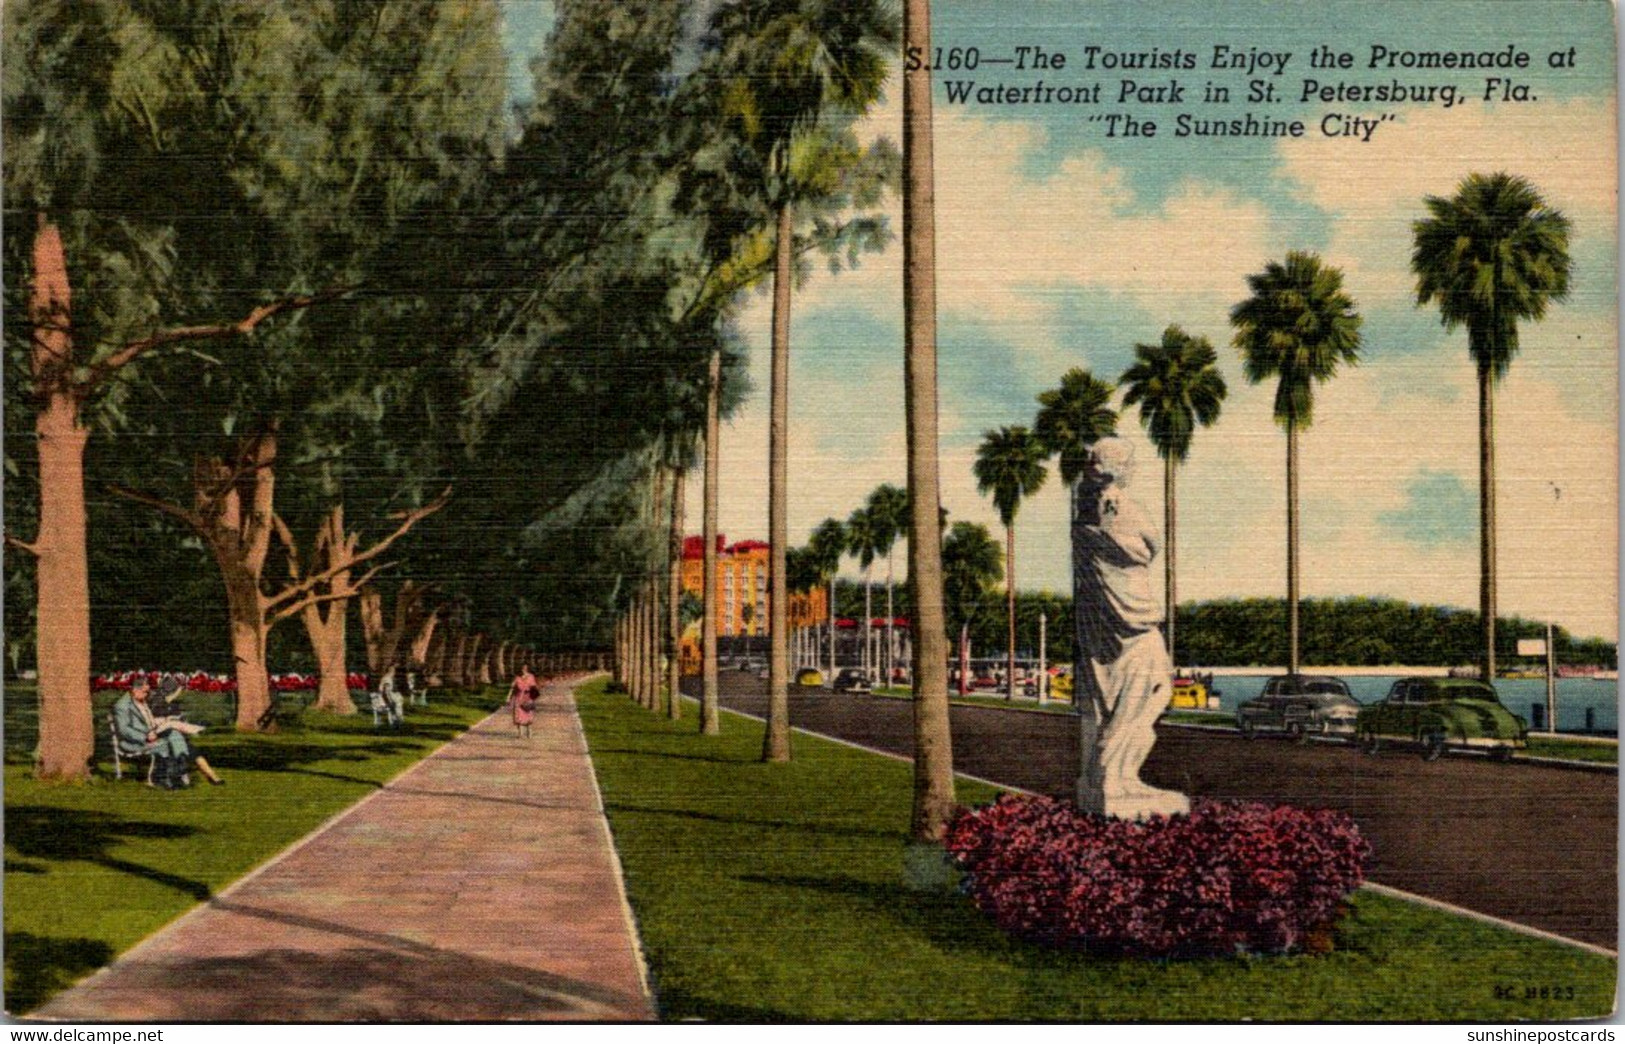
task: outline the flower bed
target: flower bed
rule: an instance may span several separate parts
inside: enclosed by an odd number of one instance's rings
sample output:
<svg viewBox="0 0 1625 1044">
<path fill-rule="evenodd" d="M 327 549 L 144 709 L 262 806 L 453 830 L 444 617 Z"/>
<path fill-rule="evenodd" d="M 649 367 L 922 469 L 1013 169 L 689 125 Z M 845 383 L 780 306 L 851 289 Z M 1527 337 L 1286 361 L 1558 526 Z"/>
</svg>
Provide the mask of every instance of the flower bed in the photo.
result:
<svg viewBox="0 0 1625 1044">
<path fill-rule="evenodd" d="M 128 690 L 137 674 L 145 674 L 150 685 L 156 686 L 163 677 L 170 676 L 180 679 L 188 691 L 211 693 L 234 693 L 237 689 L 236 678 L 226 675 L 211 675 L 200 671 L 189 674 L 184 672 L 134 671 L 121 671 L 94 676 L 91 681 L 92 690 Z M 269 679 L 271 689 L 276 692 L 313 691 L 319 687 L 319 675 L 290 672 L 271 675 Z M 371 688 L 369 676 L 360 672 L 350 672 L 345 680 L 349 689 L 366 691 Z"/>
<path fill-rule="evenodd" d="M 1234 802 L 1196 801 L 1190 814 L 1135 823 L 1084 814 L 1069 802 L 1007 794 L 991 805 L 961 812 L 950 826 L 946 842 L 950 857 L 965 874 L 963 886 L 977 906 L 1008 932 L 1043 943 L 1107 954 L 1154 957 L 1290 952 L 1325 934 L 1342 910 L 1344 897 L 1360 885 L 1370 848 L 1351 819 L 1342 813 Z"/>
</svg>

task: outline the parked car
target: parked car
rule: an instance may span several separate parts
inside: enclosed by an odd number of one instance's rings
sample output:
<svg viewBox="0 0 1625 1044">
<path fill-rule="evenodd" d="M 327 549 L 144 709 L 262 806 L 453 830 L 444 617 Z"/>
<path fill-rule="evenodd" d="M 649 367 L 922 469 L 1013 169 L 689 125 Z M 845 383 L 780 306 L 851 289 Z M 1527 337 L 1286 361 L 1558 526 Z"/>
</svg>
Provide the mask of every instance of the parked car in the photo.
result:
<svg viewBox="0 0 1625 1044">
<path fill-rule="evenodd" d="M 1260 695 L 1239 705 L 1236 714 L 1237 726 L 1243 737 L 1251 739 L 1263 732 L 1284 732 L 1302 744 L 1313 735 L 1353 737 L 1361 705 L 1351 694 L 1347 684 L 1336 677 L 1300 675 L 1283 675 L 1267 679 Z"/>
<path fill-rule="evenodd" d="M 797 685 L 813 687 L 821 686 L 823 682 L 823 675 L 821 671 L 815 668 L 803 668 L 795 675 L 795 681 Z"/>
<path fill-rule="evenodd" d="M 834 681 L 833 690 L 839 693 L 868 693 L 872 691 L 871 685 L 864 671 L 857 668 L 843 668 L 837 674 Z"/>
<path fill-rule="evenodd" d="M 1435 760 L 1449 747 L 1483 750 L 1496 759 L 1508 759 L 1515 750 L 1527 747 L 1527 722 L 1502 706 L 1492 685 L 1476 679 L 1415 677 L 1398 679 L 1383 700 L 1362 708 L 1356 721 L 1356 734 L 1365 751 L 1374 754 L 1389 742 L 1419 746 L 1424 760 Z"/>
</svg>

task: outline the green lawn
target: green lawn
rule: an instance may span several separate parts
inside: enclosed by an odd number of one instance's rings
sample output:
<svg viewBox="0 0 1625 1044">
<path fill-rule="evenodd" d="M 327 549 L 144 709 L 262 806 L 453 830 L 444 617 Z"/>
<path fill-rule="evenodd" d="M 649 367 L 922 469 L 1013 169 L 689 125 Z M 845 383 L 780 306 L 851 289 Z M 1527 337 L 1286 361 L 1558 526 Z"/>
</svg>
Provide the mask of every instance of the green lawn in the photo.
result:
<svg viewBox="0 0 1625 1044">
<path fill-rule="evenodd" d="M 1071 703 L 1054 701 L 1041 705 L 1034 699 L 1010 701 L 1001 696 L 972 694 L 960 695 L 950 689 L 950 705 L 981 706 L 1038 713 L 1073 714 Z M 913 700 L 913 693 L 911 689 L 891 687 L 877 689 L 871 694 L 877 697 Z"/>
<path fill-rule="evenodd" d="M 675 726 L 592 683 L 579 690 L 581 712 L 664 1018 L 739 1021 L 834 1020 L 1464 1020 L 1559 1019 L 1604 1015 L 1614 1007 L 1614 961 L 1384 897 L 1360 893 L 1330 955 L 1170 962 L 1095 959 L 1014 942 L 996 930 L 960 896 L 911 894 L 900 881 L 913 771 L 908 764 L 797 733 L 792 764 L 761 764 L 761 724 L 726 712 L 721 737 L 699 737 L 692 712 Z M 1526 985 L 1560 985 L 1563 999 L 1524 999 Z M 992 789 L 960 782 L 961 801 L 987 801 Z"/>
<path fill-rule="evenodd" d="M 209 730 L 196 743 L 228 783 L 173 793 L 152 789 L 127 776 L 121 783 L 100 776 L 87 784 L 39 784 L 28 777 L 26 752 L 34 741 L 17 739 L 10 726 L 32 720 L 32 691 L 9 685 L 6 692 L 7 762 L 5 769 L 5 1010 L 23 1014 L 254 868 L 479 720 L 500 703 L 500 691 L 431 694 L 431 706 L 410 708 L 401 732 L 373 732 L 370 713 L 347 717 L 306 714 L 302 723 L 268 736 Z"/>
</svg>

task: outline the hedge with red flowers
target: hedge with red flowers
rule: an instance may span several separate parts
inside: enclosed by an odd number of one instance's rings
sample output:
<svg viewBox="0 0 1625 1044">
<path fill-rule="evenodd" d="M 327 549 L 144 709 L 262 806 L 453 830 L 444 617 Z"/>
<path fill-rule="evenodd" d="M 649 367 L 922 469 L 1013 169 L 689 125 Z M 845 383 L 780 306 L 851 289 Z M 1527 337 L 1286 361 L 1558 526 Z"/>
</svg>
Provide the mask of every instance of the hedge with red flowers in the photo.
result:
<svg viewBox="0 0 1625 1044">
<path fill-rule="evenodd" d="M 113 690 L 124 691 L 130 689 L 132 680 L 139 674 L 147 678 L 149 685 L 156 686 L 166 674 L 179 679 L 188 691 L 210 693 L 234 693 L 237 689 L 236 678 L 226 675 L 210 675 L 200 671 L 190 672 L 126 671 L 97 675 L 91 679 L 92 690 Z M 274 674 L 269 677 L 270 688 L 275 692 L 314 691 L 319 687 L 319 675 L 291 672 L 283 674 Z M 346 678 L 347 687 L 356 690 L 367 690 L 371 688 L 369 675 L 358 672 L 349 672 Z"/>
<path fill-rule="evenodd" d="M 1149 957 L 1288 952 L 1302 948 L 1311 934 L 1325 930 L 1343 912 L 1343 898 L 1360 885 L 1370 849 L 1353 821 L 1342 813 L 1234 802 L 1197 801 L 1189 814 L 1136 823 L 1083 814 L 1074 805 L 1047 798 L 1004 795 L 995 804 L 961 812 L 948 829 L 947 852 L 965 875 L 963 886 L 978 907 L 1008 932 L 1051 945 L 1083 948 L 1092 952 Z"/>
</svg>

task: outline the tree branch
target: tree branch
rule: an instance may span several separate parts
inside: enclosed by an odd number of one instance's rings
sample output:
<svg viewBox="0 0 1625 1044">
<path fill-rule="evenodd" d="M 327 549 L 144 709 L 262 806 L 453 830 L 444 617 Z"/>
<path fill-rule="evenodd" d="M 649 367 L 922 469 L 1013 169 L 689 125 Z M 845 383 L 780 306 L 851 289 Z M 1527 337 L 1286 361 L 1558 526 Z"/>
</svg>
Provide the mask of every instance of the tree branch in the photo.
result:
<svg viewBox="0 0 1625 1044">
<path fill-rule="evenodd" d="M 360 590 L 371 582 L 381 572 L 392 567 L 394 563 L 385 563 L 369 569 L 360 579 L 353 582 L 343 591 L 318 594 L 311 588 L 302 598 L 269 614 L 268 622 L 272 624 L 297 615 L 310 606 L 352 597 Z M 289 592 L 285 591 L 278 595 L 278 599 Z"/>
<path fill-rule="evenodd" d="M 393 532 L 365 551 L 318 572 L 311 574 L 268 599 L 266 608 L 273 608 L 286 601 L 301 599 L 307 593 L 343 572 L 377 557 L 420 521 L 443 508 L 449 499 L 451 491 L 449 485 L 435 500 L 409 512 L 399 513 L 389 516 L 402 520 Z M 352 593 L 360 587 L 361 583 L 353 583 Z"/>
<path fill-rule="evenodd" d="M 3 536 L 4 546 L 16 550 L 23 551 L 38 557 L 40 552 L 36 544 L 22 540 L 6 532 Z"/>
<path fill-rule="evenodd" d="M 349 294 L 353 288 L 335 287 L 315 294 L 284 298 L 255 308 L 243 319 L 233 322 L 172 328 L 127 343 L 108 357 L 90 366 L 88 374 L 81 382 L 81 390 L 92 390 L 125 366 L 147 352 L 162 346 L 189 341 L 218 339 L 251 334 L 261 323 L 283 312 L 303 309 Z"/>
<path fill-rule="evenodd" d="M 207 528 L 199 515 L 155 496 L 136 490 L 118 485 L 112 485 L 108 488 L 113 494 L 156 509 L 184 523 L 199 534 L 204 534 Z"/>
</svg>

